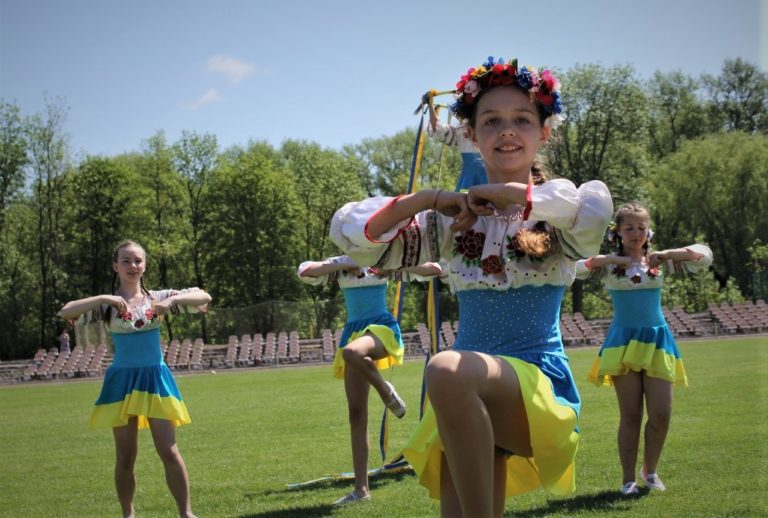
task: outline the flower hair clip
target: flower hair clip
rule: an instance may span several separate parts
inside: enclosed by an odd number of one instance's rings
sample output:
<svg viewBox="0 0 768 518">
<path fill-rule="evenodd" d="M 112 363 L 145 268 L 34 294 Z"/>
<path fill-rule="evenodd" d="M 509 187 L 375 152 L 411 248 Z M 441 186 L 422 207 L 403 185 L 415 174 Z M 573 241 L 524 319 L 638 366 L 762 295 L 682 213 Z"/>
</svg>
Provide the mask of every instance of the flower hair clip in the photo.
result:
<svg viewBox="0 0 768 518">
<path fill-rule="evenodd" d="M 451 107 L 452 112 L 460 119 L 468 120 L 472 112 L 472 107 L 481 92 L 493 86 L 514 85 L 519 86 L 530 94 L 531 100 L 540 104 L 549 115 L 544 122 L 545 126 L 554 129 L 565 120 L 560 91 L 560 84 L 549 69 L 539 69 L 525 66 L 519 67 L 517 58 L 505 62 L 502 57 L 494 60 L 493 56 L 489 56 L 488 60 L 479 66 L 469 69 L 457 82 L 455 95 L 456 101 Z"/>
</svg>

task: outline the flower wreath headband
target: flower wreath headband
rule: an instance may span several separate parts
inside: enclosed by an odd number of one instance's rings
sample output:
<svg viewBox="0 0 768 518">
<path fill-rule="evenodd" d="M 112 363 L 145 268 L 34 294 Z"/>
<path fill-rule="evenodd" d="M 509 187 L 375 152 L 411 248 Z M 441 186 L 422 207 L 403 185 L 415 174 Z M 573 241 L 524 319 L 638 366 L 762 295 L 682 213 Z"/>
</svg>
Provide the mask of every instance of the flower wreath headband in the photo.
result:
<svg viewBox="0 0 768 518">
<path fill-rule="evenodd" d="M 487 61 L 476 67 L 469 69 L 466 74 L 462 75 L 456 86 L 455 96 L 456 102 L 449 108 L 459 119 L 470 120 L 473 106 L 481 92 L 493 86 L 516 85 L 529 93 L 532 101 L 539 103 L 548 115 L 544 123 L 545 127 L 557 128 L 565 119 L 560 92 L 560 84 L 549 69 L 539 69 L 525 66 L 519 67 L 517 58 L 506 62 L 501 58 L 494 60 L 493 56 L 489 56 Z"/>
</svg>

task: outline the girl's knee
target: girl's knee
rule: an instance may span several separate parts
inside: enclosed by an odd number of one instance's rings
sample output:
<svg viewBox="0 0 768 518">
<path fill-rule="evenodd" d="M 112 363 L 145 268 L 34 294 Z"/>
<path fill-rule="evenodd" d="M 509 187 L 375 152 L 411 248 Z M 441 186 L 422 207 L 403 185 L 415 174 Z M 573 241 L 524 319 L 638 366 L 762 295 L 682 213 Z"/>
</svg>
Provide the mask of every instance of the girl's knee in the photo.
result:
<svg viewBox="0 0 768 518">
<path fill-rule="evenodd" d="M 181 456 L 176 443 L 168 447 L 157 448 L 157 453 L 160 458 L 164 464 L 177 464 L 181 462 Z"/>
<path fill-rule="evenodd" d="M 132 471 L 134 467 L 137 456 L 137 450 L 124 450 L 122 451 L 118 451 L 116 455 L 116 466 L 121 469 L 124 470 Z"/>
<path fill-rule="evenodd" d="M 461 366 L 461 356 L 457 353 L 450 351 L 446 351 L 440 353 L 431 359 L 426 368 L 425 378 L 428 394 L 433 404 L 442 399 L 452 400 L 457 395 L 465 394 L 472 389 L 468 382 L 467 372 Z"/>
<path fill-rule="evenodd" d="M 364 358 L 363 354 L 355 348 L 353 344 L 349 344 L 343 348 L 341 352 L 342 358 L 346 363 L 360 361 Z"/>
<path fill-rule="evenodd" d="M 671 409 L 657 409 L 648 412 L 648 425 L 654 428 L 667 428 L 671 420 Z"/>
<path fill-rule="evenodd" d="M 621 413 L 620 418 L 620 424 L 629 427 L 634 428 L 638 428 L 642 425 L 643 415 L 642 408 L 638 411 L 632 410 L 628 410 L 624 409 Z"/>
</svg>

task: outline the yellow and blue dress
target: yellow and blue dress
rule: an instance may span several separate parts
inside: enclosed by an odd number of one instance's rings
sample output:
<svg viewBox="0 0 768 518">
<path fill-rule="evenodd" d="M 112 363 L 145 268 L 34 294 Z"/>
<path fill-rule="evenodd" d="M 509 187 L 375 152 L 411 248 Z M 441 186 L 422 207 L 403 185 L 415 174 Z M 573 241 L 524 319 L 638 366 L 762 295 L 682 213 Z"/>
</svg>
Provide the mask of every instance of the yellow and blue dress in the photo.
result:
<svg viewBox="0 0 768 518">
<path fill-rule="evenodd" d="M 119 313 L 112 309 L 108 326 L 115 348 L 113 360 L 106 372 L 100 393 L 90 418 L 89 426 L 93 429 L 120 427 L 128 424 L 130 418 L 137 417 L 139 429 L 148 428 L 148 418 L 169 420 L 177 427 L 191 422 L 186 406 L 169 368 L 164 361 L 160 334 L 161 320 L 155 312 L 153 303 L 160 302 L 171 296 L 189 290 L 151 290 L 139 306 L 126 313 Z M 84 324 L 94 321 L 103 321 L 110 306 L 102 305 L 81 316 L 77 323 Z M 177 306 L 173 311 L 194 312 L 199 309 L 191 306 Z"/>
<path fill-rule="evenodd" d="M 330 238 L 358 264 L 386 268 L 405 267 L 441 259 L 449 263 L 449 284 L 459 301 L 459 330 L 454 349 L 477 351 L 499 356 L 514 368 L 518 376 L 529 424 L 532 457 L 510 456 L 507 461 L 507 497 L 542 487 L 558 495 L 571 494 L 575 488 L 575 457 L 579 436 L 580 399 L 563 346 L 559 326 L 559 308 L 564 289 L 575 279 L 575 261 L 597 253 L 612 212 L 611 195 L 602 182 L 588 182 L 577 189 L 569 180 L 557 179 L 529 189 L 526 206 L 516 206 L 502 214 L 479 218 L 471 229 L 456 234 L 449 229 L 452 219 L 433 211 L 426 211 L 398 224 L 375 240 L 367 232 L 367 222 L 380 209 L 393 202 L 392 198 L 373 198 L 345 205 L 333 216 Z M 430 406 L 402 452 L 434 499 L 440 497 L 440 467 L 443 447 Z M 547 229 L 557 237 L 558 246 L 545 258 L 530 258 L 517 247 L 516 234 L 522 228 L 528 229 L 543 221 Z"/>
<path fill-rule="evenodd" d="M 665 273 L 694 273 L 709 267 L 712 262 L 712 252 L 706 245 L 697 244 L 685 247 L 701 255 L 696 261 L 667 262 L 660 268 L 649 268 L 647 264 L 633 264 L 627 267 L 615 265 L 589 270 L 583 260 L 576 265 L 579 278 L 599 277 L 610 294 L 614 312 L 613 319 L 598 354 L 588 375 L 588 380 L 597 386 L 612 385 L 612 377 L 626 374 L 630 371 L 645 372 L 650 376 L 668 381 L 676 385 L 687 386 L 687 377 L 679 349 L 662 312 L 661 294 Z"/>
<path fill-rule="evenodd" d="M 344 379 L 345 364 L 340 351 L 351 341 L 369 332 L 381 340 L 389 356 L 373 361 L 378 370 L 384 370 L 403 363 L 404 349 L 400 328 L 396 320 L 387 308 L 386 291 L 390 274 L 379 271 L 373 268 L 364 267 L 357 273 L 343 270 L 315 277 L 302 275 L 307 268 L 315 263 L 311 261 L 304 261 L 299 267 L 297 273 L 302 282 L 315 286 L 337 281 L 343 293 L 347 317 L 333 362 L 333 373 L 336 378 Z M 321 263 L 355 265 L 348 256 L 338 256 L 326 259 Z"/>
</svg>

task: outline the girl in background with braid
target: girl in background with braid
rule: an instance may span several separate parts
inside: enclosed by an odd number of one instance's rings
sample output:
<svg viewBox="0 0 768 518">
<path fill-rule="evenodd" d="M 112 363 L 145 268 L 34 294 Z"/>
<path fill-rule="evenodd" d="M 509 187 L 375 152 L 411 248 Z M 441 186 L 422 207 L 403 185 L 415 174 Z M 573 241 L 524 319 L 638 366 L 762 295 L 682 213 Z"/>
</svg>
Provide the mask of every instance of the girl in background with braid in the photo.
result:
<svg viewBox="0 0 768 518">
<path fill-rule="evenodd" d="M 663 315 L 661 303 L 661 292 L 664 276 L 674 273 L 692 273 L 704 270 L 712 263 L 712 252 L 706 245 L 694 244 L 682 248 L 653 251 L 650 246 L 651 236 L 649 209 L 637 203 L 628 203 L 617 209 L 614 226 L 609 232 L 609 239 L 616 247 L 616 254 L 599 255 L 577 262 L 577 278 L 598 277 L 611 295 L 614 313 L 611 325 L 588 378 L 595 386 L 613 385 L 617 395 L 620 417 L 618 436 L 619 456 L 623 471 L 623 482 L 619 492 L 625 496 L 639 493 L 635 475 L 644 404 L 648 415 L 644 434 L 645 444 L 642 468 L 638 477 L 648 488 L 662 491 L 666 488 L 656 471 L 671 419 L 673 385 L 687 386 L 687 378 L 678 347 Z"/>
<path fill-rule="evenodd" d="M 83 324 L 101 320 L 111 333 L 115 349 L 114 359 L 106 373 L 101 391 L 90 419 L 90 428 L 112 428 L 116 450 L 115 483 L 123 517 L 134 517 L 135 465 L 139 429 L 150 427 L 156 450 L 164 465 L 166 480 L 177 505 L 180 517 L 193 517 L 190 503 L 188 474 L 175 440 L 175 427 L 189 423 L 190 419 L 184 402 L 171 373 L 164 361 L 160 340 L 161 317 L 166 313 L 205 311 L 211 297 L 201 289 L 151 291 L 146 288 L 143 280 L 146 264 L 146 253 L 138 243 L 126 239 L 117 246 L 113 255 L 113 270 L 112 293 L 72 301 L 64 305 L 59 314 L 65 320 Z M 119 278 L 119 289 L 115 293 L 115 281 Z"/>
</svg>

